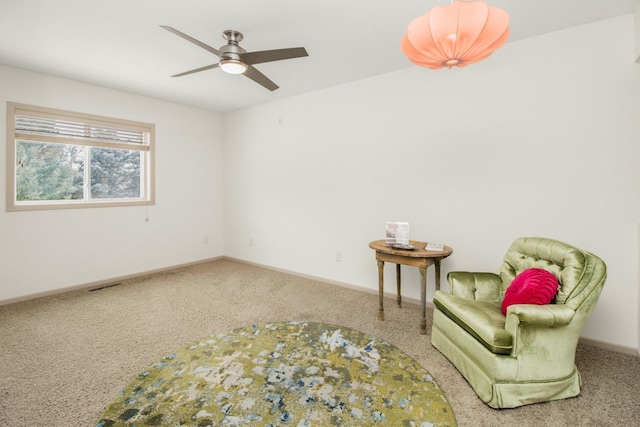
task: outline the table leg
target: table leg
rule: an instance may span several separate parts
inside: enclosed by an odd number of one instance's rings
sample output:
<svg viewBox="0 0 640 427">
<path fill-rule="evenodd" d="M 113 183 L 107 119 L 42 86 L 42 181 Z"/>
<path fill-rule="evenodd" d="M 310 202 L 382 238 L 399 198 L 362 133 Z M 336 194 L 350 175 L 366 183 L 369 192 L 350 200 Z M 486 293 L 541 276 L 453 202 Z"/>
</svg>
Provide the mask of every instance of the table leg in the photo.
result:
<svg viewBox="0 0 640 427">
<path fill-rule="evenodd" d="M 420 285 L 421 287 L 421 321 L 420 334 L 426 334 L 426 268 L 419 267 L 420 271 L 421 281 Z"/>
<path fill-rule="evenodd" d="M 397 303 L 398 307 L 401 307 L 401 266 L 400 264 L 396 264 L 396 269 L 397 289 Z"/>
<path fill-rule="evenodd" d="M 383 278 L 384 276 L 384 261 L 379 261 L 378 259 L 377 264 L 378 268 L 379 286 L 379 305 L 378 320 L 384 320 L 383 296 L 384 288 Z"/>
<path fill-rule="evenodd" d="M 440 260 L 439 258 L 435 260 L 435 288 L 436 290 L 440 290 L 440 274 L 441 276 L 440 269 Z"/>
</svg>

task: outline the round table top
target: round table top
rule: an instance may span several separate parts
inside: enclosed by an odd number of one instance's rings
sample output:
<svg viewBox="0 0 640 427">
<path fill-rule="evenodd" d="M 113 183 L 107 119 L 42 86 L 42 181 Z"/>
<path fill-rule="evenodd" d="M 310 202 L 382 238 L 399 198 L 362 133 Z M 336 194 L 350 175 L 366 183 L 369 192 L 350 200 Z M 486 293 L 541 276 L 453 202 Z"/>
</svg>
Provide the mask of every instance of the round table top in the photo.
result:
<svg viewBox="0 0 640 427">
<path fill-rule="evenodd" d="M 377 252 L 401 256 L 419 258 L 443 258 L 452 254 L 453 250 L 452 248 L 445 245 L 443 251 L 428 251 L 424 249 L 427 242 L 425 242 L 410 240 L 409 244 L 414 246 L 415 248 L 411 250 L 396 248 L 386 245 L 386 240 L 383 239 L 370 242 L 369 247 Z"/>
</svg>

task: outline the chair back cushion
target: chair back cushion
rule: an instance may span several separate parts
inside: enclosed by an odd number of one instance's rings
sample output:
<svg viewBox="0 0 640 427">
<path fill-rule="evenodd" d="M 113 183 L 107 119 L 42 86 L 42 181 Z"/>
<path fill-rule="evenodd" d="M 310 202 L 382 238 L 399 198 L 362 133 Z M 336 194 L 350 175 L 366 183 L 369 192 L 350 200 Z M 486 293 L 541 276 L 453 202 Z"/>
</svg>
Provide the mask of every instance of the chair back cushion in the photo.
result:
<svg viewBox="0 0 640 427">
<path fill-rule="evenodd" d="M 565 243 L 551 239 L 535 237 L 523 237 L 515 240 L 505 255 L 503 264 L 498 272 L 502 281 L 502 290 L 503 296 L 507 288 L 518 275 L 527 269 L 536 268 L 543 269 L 553 274 L 558 279 L 558 291 L 552 302 L 566 304 L 573 298 L 589 287 L 594 288 L 603 284 L 606 276 L 606 268 L 603 262 L 596 256 Z M 570 306 L 577 309 L 590 292 L 578 299 Z"/>
</svg>

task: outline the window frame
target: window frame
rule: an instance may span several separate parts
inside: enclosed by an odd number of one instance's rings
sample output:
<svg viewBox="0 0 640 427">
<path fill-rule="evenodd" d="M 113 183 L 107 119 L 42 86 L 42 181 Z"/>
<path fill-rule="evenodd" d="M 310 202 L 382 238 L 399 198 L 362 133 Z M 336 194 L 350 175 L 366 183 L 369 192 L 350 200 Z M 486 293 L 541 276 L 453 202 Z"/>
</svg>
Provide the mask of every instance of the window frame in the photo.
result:
<svg viewBox="0 0 640 427">
<path fill-rule="evenodd" d="M 7 136 L 6 141 L 7 151 L 6 166 L 7 164 L 6 212 L 20 211 L 109 207 L 122 206 L 146 206 L 155 204 L 155 124 L 121 119 L 11 102 L 7 102 Z M 17 201 L 16 156 L 18 141 L 65 144 L 101 148 L 123 149 L 140 151 L 143 164 L 141 174 L 143 195 L 139 198 L 115 199 L 71 200 L 57 200 Z M 133 144 L 97 139 L 84 139 L 76 137 L 37 135 L 25 135 L 16 131 L 16 115 L 75 122 L 87 125 L 103 126 L 111 129 L 128 130 L 148 135 L 148 140 L 141 144 Z M 90 185 L 85 176 L 84 186 Z"/>
</svg>

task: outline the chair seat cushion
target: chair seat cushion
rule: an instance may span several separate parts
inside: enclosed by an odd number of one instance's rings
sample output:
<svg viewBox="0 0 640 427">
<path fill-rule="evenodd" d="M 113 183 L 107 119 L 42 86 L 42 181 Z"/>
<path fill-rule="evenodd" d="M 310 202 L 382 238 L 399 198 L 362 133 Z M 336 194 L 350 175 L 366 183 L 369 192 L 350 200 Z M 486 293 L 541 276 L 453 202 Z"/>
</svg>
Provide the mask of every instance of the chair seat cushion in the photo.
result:
<svg viewBox="0 0 640 427">
<path fill-rule="evenodd" d="M 501 306 L 499 302 L 473 300 L 460 297 L 441 291 L 437 291 L 434 300 L 434 305 L 447 316 L 481 343 L 490 351 L 497 354 L 511 354 L 513 338 L 505 329 L 506 318 L 501 311 Z"/>
<path fill-rule="evenodd" d="M 553 274 L 546 270 L 539 268 L 530 268 L 517 275 L 506 290 L 502 304 L 502 312 L 506 315 L 507 309 L 510 305 L 517 304 L 536 304 L 541 305 L 548 304 L 552 301 L 558 290 L 558 280 Z"/>
</svg>

